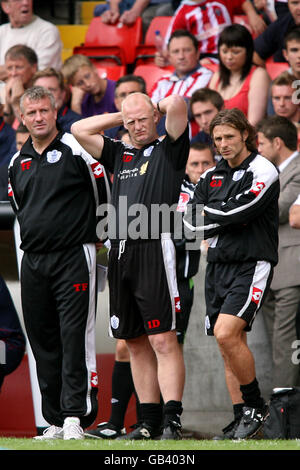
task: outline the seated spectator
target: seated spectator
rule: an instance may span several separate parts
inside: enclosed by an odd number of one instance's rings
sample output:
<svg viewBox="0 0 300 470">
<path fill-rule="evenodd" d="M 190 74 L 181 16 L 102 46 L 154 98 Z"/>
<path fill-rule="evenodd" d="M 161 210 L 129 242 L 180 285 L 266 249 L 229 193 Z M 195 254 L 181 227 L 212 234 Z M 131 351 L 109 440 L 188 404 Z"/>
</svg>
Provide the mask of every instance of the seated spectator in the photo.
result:
<svg viewBox="0 0 300 470">
<path fill-rule="evenodd" d="M 19 318 L 10 294 L 5 282 L 1 275 L 0 278 L 0 343 L 0 392 L 2 387 L 5 377 L 14 371 L 20 364 L 23 358 L 25 351 L 25 345 L 26 343 L 24 334 L 20 323 Z"/>
<path fill-rule="evenodd" d="M 171 75 L 164 76 L 157 81 L 150 92 L 151 100 L 156 103 L 165 97 L 173 94 L 177 94 L 186 98 L 190 98 L 195 90 L 208 86 L 210 80 L 212 76 L 212 72 L 199 64 L 199 56 L 198 41 L 192 34 L 185 30 L 176 30 L 171 36 L 168 45 L 168 56 L 169 62 L 175 69 Z"/>
<path fill-rule="evenodd" d="M 96 16 L 101 16 L 103 23 L 114 24 L 118 21 L 126 25 L 133 25 L 138 17 L 142 17 L 143 33 L 145 35 L 150 24 L 153 18 L 157 16 L 172 16 L 174 12 L 172 1 L 168 0 L 108 0 L 105 5 L 100 5 L 95 7 L 94 14 Z"/>
<path fill-rule="evenodd" d="M 62 68 L 62 72 L 68 85 L 72 85 L 71 109 L 84 117 L 87 117 L 108 112 L 116 112 L 116 108 L 114 102 L 115 81 L 108 79 L 100 78 L 95 65 L 91 62 L 89 58 L 83 55 L 74 55 L 65 60 Z"/>
<path fill-rule="evenodd" d="M 219 92 L 224 100 L 224 106 L 226 109 L 239 108 L 245 115 L 250 123 L 254 126 L 264 117 L 266 113 L 270 80 L 269 76 L 264 68 L 254 66 L 252 62 L 253 48 L 253 39 L 247 28 L 239 24 L 235 24 L 225 28 L 221 34 L 218 43 L 218 47 L 220 62 L 218 71 L 216 71 L 210 83 L 209 87 Z"/>
<path fill-rule="evenodd" d="M 298 101 L 293 99 L 293 95 L 295 94 L 295 89 L 293 86 L 293 84 L 296 79 L 294 76 L 287 71 L 285 71 L 278 76 L 272 83 L 271 88 L 271 96 L 274 113 L 279 116 L 284 117 L 290 120 L 297 127 L 298 133 L 298 140 L 300 140 L 300 128 L 299 124 L 300 118 L 300 111 Z"/>
<path fill-rule="evenodd" d="M 16 127 L 21 121 L 19 103 L 21 97 L 26 89 L 32 86 L 32 79 L 38 68 L 38 59 L 34 50 L 26 45 L 16 45 L 7 50 L 5 57 L 5 65 L 8 77 L 4 88 L 1 90 L 4 95 L 4 119 L 8 124 L 13 125 L 15 120 L 17 121 Z"/>
<path fill-rule="evenodd" d="M 249 0 L 238 0 L 234 1 L 226 0 L 220 0 L 216 2 L 209 0 L 200 1 L 198 0 L 189 0 L 187 1 L 182 1 L 173 16 L 173 18 L 165 38 L 167 44 L 172 33 L 178 29 L 186 29 L 196 37 L 198 41 L 200 54 L 200 59 L 208 57 L 218 58 L 218 40 L 220 34 L 226 26 L 232 24 L 234 14 L 242 12 L 247 16 L 250 26 L 254 33 L 259 34 L 265 30 L 266 26 L 263 20 L 256 12 L 252 4 Z M 160 66 L 167 65 L 162 54 L 157 52 L 156 59 L 156 64 Z"/>
<path fill-rule="evenodd" d="M 139 76 L 129 74 L 122 77 L 116 82 L 114 100 L 115 105 L 117 110 L 121 112 L 121 107 L 122 103 L 127 96 L 132 93 L 137 92 L 146 93 L 146 84 L 143 78 Z M 104 132 L 105 135 L 112 138 L 119 139 L 123 137 L 125 129 L 123 125 L 109 129 Z"/>
<path fill-rule="evenodd" d="M 1 6 L 5 14 L 8 15 L 9 22 L 0 26 L 0 80 L 6 79 L 6 72 L 4 64 L 6 51 L 13 46 L 17 44 L 23 44 L 34 49 L 37 55 L 39 67 L 41 69 L 51 66 L 59 70 L 62 64 L 61 60 L 62 44 L 58 28 L 53 24 L 33 14 L 32 0 L 27 0 L 25 5 L 24 1 L 6 0 L 1 0 Z"/>
<path fill-rule="evenodd" d="M 65 132 L 70 132 L 71 125 L 78 120 L 83 118 L 82 116 L 72 110 L 65 104 L 66 98 L 66 88 L 64 82 L 64 78 L 61 72 L 57 71 L 53 68 L 47 68 L 36 73 L 33 78 L 33 85 L 37 86 L 41 86 L 49 90 L 53 95 L 55 99 L 58 112 L 57 117 L 57 122 L 60 128 Z"/>
<path fill-rule="evenodd" d="M 15 142 L 15 133 L 14 129 L 4 121 L 3 116 L 3 106 L 0 102 L 0 167 L 4 165 L 7 169 L 11 156 L 11 149 Z"/>
<path fill-rule="evenodd" d="M 254 47 L 255 51 L 253 56 L 253 60 L 256 65 L 263 66 L 268 58 L 273 57 L 275 62 L 284 62 L 285 58 L 283 54 L 284 43 L 284 39 L 288 31 L 296 25 L 300 25 L 300 4 L 299 0 L 288 0 L 288 12 L 278 17 L 278 19 L 269 25 L 265 31 L 254 40 Z"/>
<path fill-rule="evenodd" d="M 283 55 L 286 60 L 290 66 L 289 72 L 293 75 L 298 79 L 300 78 L 300 26 L 294 28 L 286 34 L 284 42 Z"/>
<path fill-rule="evenodd" d="M 202 143 L 207 143 L 213 146 L 213 143 L 209 131 L 210 124 L 212 120 L 217 114 L 224 106 L 224 101 L 221 95 L 216 91 L 209 88 L 202 88 L 194 92 L 190 100 L 190 108 L 192 117 L 199 127 L 200 131 L 196 135 L 191 138 L 191 145 L 197 142 Z"/>
</svg>

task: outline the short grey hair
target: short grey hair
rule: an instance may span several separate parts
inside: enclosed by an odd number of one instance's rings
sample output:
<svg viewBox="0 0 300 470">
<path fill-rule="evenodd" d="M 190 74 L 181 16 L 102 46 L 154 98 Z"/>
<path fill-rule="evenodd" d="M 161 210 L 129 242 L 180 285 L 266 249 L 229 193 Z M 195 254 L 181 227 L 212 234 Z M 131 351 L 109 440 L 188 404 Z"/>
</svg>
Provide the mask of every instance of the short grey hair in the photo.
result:
<svg viewBox="0 0 300 470">
<path fill-rule="evenodd" d="M 30 101 L 38 101 L 45 98 L 48 98 L 50 102 L 52 109 L 56 109 L 56 104 L 55 99 L 52 93 L 47 89 L 43 87 L 39 86 L 33 86 L 25 91 L 20 100 L 20 109 L 23 114 L 24 114 L 24 102 L 26 98 Z"/>
</svg>

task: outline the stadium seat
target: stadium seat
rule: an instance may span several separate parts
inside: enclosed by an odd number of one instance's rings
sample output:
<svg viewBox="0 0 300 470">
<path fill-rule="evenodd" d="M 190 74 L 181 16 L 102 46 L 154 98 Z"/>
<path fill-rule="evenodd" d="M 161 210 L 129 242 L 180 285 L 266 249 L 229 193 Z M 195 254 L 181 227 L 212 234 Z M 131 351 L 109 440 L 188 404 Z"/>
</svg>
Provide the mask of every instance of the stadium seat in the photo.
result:
<svg viewBox="0 0 300 470">
<path fill-rule="evenodd" d="M 272 80 L 273 80 L 281 73 L 289 68 L 289 64 L 286 62 L 275 62 L 271 60 L 267 60 L 266 63 L 266 69 L 271 79 Z"/>
<path fill-rule="evenodd" d="M 137 45 L 141 43 L 142 35 L 142 22 L 141 17 L 138 17 L 134 25 L 130 26 L 124 25 L 119 23 L 115 25 L 108 25 L 103 23 L 100 17 L 94 17 L 90 23 L 86 33 L 84 47 L 102 47 L 102 53 L 99 55 L 103 55 L 103 51 L 104 49 L 113 47 L 117 48 L 121 51 L 119 55 L 123 55 L 125 59 L 124 60 L 123 65 L 134 63 Z"/>
<path fill-rule="evenodd" d="M 63 46 L 62 51 L 62 60 L 63 62 L 69 57 L 73 54 L 74 47 L 78 46 L 84 43 L 85 39 L 86 32 L 89 25 L 79 25 L 63 24 L 61 25 L 57 25 L 60 35 Z"/>
<path fill-rule="evenodd" d="M 154 85 L 161 77 L 165 75 L 169 75 L 174 71 L 174 67 L 170 67 L 160 68 L 153 64 L 143 64 L 135 67 L 133 74 L 139 76 L 143 77 L 146 83 L 146 90 L 149 95 Z"/>
<path fill-rule="evenodd" d="M 82 45 L 84 46 L 78 46 L 73 49 L 73 54 L 81 54 L 86 56 L 96 63 L 106 66 L 119 65 L 117 66 L 126 65 L 126 58 L 123 49 L 117 46 L 88 46 Z"/>
<path fill-rule="evenodd" d="M 153 63 L 156 50 L 155 43 L 155 31 L 159 30 L 163 38 L 166 34 L 172 18 L 171 16 L 158 16 L 153 19 L 150 24 L 145 36 L 145 40 L 143 44 L 139 44 L 136 49 L 136 54 L 135 65 L 147 64 L 148 63 Z"/>
<path fill-rule="evenodd" d="M 101 63 L 97 62 L 99 63 L 95 63 L 96 68 L 100 77 L 102 78 L 106 78 L 117 81 L 118 79 L 126 74 L 126 66 L 123 65 L 119 66 L 116 65 L 112 66 L 105 66 Z"/>
</svg>

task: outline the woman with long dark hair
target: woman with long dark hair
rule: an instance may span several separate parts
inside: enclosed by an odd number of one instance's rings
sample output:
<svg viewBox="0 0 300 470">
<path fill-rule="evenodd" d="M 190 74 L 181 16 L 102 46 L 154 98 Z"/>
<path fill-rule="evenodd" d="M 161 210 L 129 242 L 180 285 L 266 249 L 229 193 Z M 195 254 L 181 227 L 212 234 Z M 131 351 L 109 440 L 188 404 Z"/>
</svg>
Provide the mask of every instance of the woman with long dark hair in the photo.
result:
<svg viewBox="0 0 300 470">
<path fill-rule="evenodd" d="M 224 100 L 224 105 L 226 109 L 238 108 L 243 112 L 254 127 L 266 114 L 270 77 L 264 68 L 255 66 L 252 61 L 254 48 L 252 36 L 246 27 L 239 24 L 234 24 L 225 28 L 221 34 L 218 42 L 219 60 L 219 66 L 212 78 L 209 87 L 219 92 Z"/>
</svg>

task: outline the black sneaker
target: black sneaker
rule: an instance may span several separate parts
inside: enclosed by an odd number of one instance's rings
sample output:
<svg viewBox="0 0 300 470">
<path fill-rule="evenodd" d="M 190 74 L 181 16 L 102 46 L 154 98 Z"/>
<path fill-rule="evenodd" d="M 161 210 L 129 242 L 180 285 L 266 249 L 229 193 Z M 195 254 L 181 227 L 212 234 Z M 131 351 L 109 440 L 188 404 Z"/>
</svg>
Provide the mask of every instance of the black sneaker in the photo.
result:
<svg viewBox="0 0 300 470">
<path fill-rule="evenodd" d="M 255 437 L 261 429 L 269 413 L 269 409 L 266 403 L 262 408 L 243 407 L 243 412 L 241 420 L 234 434 L 234 439 L 247 439 Z"/>
<path fill-rule="evenodd" d="M 125 435 L 118 437 L 117 436 L 117 440 L 146 440 L 159 439 L 161 435 L 161 428 L 154 428 L 150 426 L 151 425 L 145 423 L 141 423 L 140 425 L 136 427 L 133 431 Z"/>
<path fill-rule="evenodd" d="M 115 439 L 120 436 L 126 434 L 126 431 L 124 427 L 121 431 L 121 429 L 119 429 L 113 424 L 109 422 L 103 422 L 98 425 L 96 429 L 90 430 L 85 431 L 84 434 L 86 438 L 101 439 Z"/>
<path fill-rule="evenodd" d="M 213 440 L 225 440 L 229 439 L 229 440 L 234 438 L 234 435 L 239 424 L 241 420 L 242 416 L 242 413 L 240 416 L 236 418 L 229 424 L 224 428 L 222 430 L 223 434 L 220 436 L 215 436 L 214 435 Z"/>
<path fill-rule="evenodd" d="M 175 420 L 169 420 L 167 424 L 164 426 L 163 433 L 161 437 L 161 440 L 181 440 L 182 438 L 182 427 L 181 423 Z"/>
</svg>

